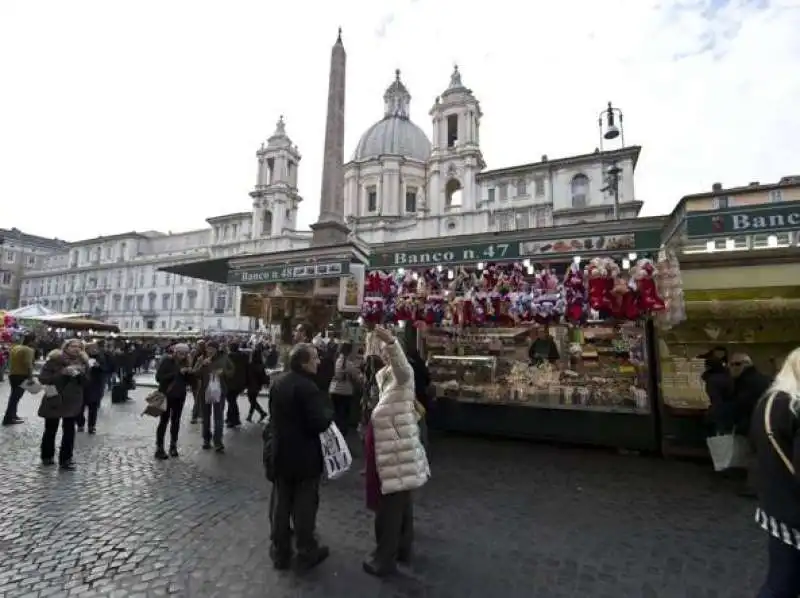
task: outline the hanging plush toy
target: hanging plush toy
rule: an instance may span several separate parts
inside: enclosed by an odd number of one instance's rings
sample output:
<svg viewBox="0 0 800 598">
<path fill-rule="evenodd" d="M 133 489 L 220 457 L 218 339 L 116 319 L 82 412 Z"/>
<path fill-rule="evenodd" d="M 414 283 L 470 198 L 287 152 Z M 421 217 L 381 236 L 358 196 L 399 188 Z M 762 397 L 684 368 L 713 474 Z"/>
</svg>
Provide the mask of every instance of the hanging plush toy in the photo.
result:
<svg viewBox="0 0 800 598">
<path fill-rule="evenodd" d="M 578 323 L 585 319 L 587 311 L 586 291 L 584 281 L 584 275 L 583 271 L 578 264 L 572 263 L 568 269 L 564 279 L 565 301 L 565 316 L 569 322 Z"/>
<path fill-rule="evenodd" d="M 633 270 L 633 276 L 638 294 L 638 302 L 640 310 L 647 313 L 663 311 L 666 308 L 665 303 L 658 293 L 654 277 L 655 272 L 655 268 L 651 260 L 647 259 L 640 259 L 636 264 Z"/>
<path fill-rule="evenodd" d="M 588 280 L 588 301 L 591 308 L 597 311 L 609 309 L 608 285 L 610 274 L 607 269 L 605 261 L 601 258 L 593 258 L 586 267 L 586 276 Z"/>
</svg>

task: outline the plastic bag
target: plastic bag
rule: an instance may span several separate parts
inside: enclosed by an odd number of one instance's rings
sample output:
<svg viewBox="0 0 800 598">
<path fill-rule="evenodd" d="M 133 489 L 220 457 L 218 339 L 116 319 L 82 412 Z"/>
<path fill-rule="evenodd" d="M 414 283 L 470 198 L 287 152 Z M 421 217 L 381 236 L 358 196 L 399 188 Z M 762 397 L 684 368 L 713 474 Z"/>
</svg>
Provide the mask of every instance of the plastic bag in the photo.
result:
<svg viewBox="0 0 800 598">
<path fill-rule="evenodd" d="M 750 448 L 746 437 L 733 434 L 720 435 L 707 438 L 707 443 L 714 466 L 715 471 L 719 472 L 734 468 L 746 468 L 748 463 Z"/>
<path fill-rule="evenodd" d="M 343 475 L 350 469 L 353 460 L 348 446 L 343 436 L 334 422 L 326 431 L 320 434 L 320 439 L 323 459 L 325 466 L 326 477 L 331 480 L 339 478 Z"/>
</svg>

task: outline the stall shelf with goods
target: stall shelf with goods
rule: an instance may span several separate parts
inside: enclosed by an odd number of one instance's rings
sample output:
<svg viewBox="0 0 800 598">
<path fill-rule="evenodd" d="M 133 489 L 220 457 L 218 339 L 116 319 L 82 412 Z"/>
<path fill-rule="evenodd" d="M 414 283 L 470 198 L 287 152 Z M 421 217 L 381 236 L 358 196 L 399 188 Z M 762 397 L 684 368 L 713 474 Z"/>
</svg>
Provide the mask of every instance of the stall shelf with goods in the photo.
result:
<svg viewBox="0 0 800 598">
<path fill-rule="evenodd" d="M 367 274 L 362 316 L 366 322 L 399 322 L 415 332 L 417 346 L 425 356 L 439 398 L 431 414 L 431 424 L 446 430 L 536 439 L 547 439 L 654 451 L 658 445 L 652 397 L 653 381 L 650 316 L 665 308 L 655 287 L 656 264 L 647 253 L 637 252 L 633 245 L 594 257 L 570 241 L 565 248 L 585 252 L 581 255 L 541 255 L 510 261 L 501 260 L 372 271 Z"/>
</svg>

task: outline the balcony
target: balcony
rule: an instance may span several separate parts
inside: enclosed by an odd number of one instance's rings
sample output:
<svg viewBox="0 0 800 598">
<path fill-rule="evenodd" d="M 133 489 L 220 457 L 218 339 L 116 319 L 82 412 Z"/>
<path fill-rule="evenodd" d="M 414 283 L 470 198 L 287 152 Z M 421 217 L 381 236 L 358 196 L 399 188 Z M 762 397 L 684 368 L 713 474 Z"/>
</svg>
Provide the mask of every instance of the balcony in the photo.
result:
<svg viewBox="0 0 800 598">
<path fill-rule="evenodd" d="M 158 311 L 154 308 L 142 308 L 138 310 L 140 316 L 144 319 L 154 319 L 158 317 Z"/>
</svg>

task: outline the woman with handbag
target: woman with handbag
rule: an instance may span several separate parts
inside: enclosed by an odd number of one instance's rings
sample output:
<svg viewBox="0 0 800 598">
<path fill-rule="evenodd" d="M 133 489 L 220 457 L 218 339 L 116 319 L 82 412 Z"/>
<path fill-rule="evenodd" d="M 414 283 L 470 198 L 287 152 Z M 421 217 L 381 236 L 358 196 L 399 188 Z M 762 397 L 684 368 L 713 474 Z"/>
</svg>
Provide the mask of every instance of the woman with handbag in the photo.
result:
<svg viewBox="0 0 800 598">
<path fill-rule="evenodd" d="M 361 375 L 358 369 L 349 358 L 352 352 L 352 344 L 344 341 L 339 347 L 335 362 L 334 373 L 329 386 L 329 394 L 333 403 L 335 416 L 334 421 L 345 439 L 349 428 L 352 406 L 355 396 L 361 396 Z"/>
<path fill-rule="evenodd" d="M 60 425 L 62 429 L 61 443 L 58 462 L 62 470 L 74 470 L 73 457 L 76 419 L 82 411 L 89 358 L 84 351 L 83 342 L 78 339 L 70 339 L 65 342 L 60 350 L 56 349 L 48 354 L 47 359 L 39 375 L 40 382 L 45 385 L 44 394 L 37 414 L 45 420 L 43 435 L 41 443 L 41 457 L 43 465 L 53 465 L 55 454 L 55 439 Z"/>
<path fill-rule="evenodd" d="M 789 354 L 769 389 L 756 406 L 751 422 L 751 436 L 756 452 L 756 486 L 759 505 L 756 512 L 756 521 L 768 534 L 768 568 L 766 580 L 757 598 L 797 598 L 800 594 L 800 373 L 800 347 Z"/>
<path fill-rule="evenodd" d="M 155 458 L 162 460 L 179 456 L 177 445 L 180 427 L 180 421 L 187 394 L 187 388 L 191 382 L 189 378 L 192 368 L 188 357 L 190 348 L 186 344 L 178 343 L 172 347 L 172 353 L 164 357 L 160 363 L 155 377 L 158 384 L 158 390 L 166 399 L 165 409 L 160 414 L 156 432 L 156 449 Z M 165 452 L 164 443 L 168 424 L 170 429 L 170 444 L 169 453 Z"/>
</svg>

